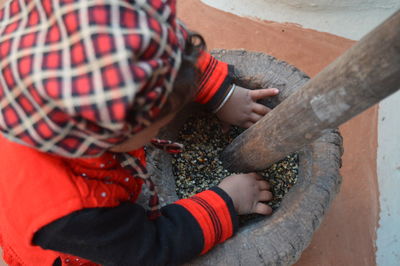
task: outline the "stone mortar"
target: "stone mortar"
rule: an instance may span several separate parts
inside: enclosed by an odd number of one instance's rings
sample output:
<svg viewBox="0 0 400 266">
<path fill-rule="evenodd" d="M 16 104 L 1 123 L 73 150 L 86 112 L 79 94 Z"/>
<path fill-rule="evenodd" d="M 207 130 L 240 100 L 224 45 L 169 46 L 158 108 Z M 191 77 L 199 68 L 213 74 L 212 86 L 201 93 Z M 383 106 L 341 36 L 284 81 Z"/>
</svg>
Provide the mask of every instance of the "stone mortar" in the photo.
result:
<svg viewBox="0 0 400 266">
<path fill-rule="evenodd" d="M 203 256 L 196 258 L 187 265 L 282 265 L 291 265 L 299 259 L 301 254 L 311 241 L 313 234 L 320 224 L 331 202 L 339 190 L 341 181 L 339 170 L 341 166 L 341 157 L 343 152 L 341 136 L 336 129 L 325 130 L 323 136 L 298 152 L 299 156 L 299 174 L 297 184 L 291 188 L 281 203 L 280 207 L 272 216 L 255 220 L 240 229 L 235 236 Z M 230 51 L 224 50 L 217 50 L 212 53 L 217 59 L 227 62 L 235 66 L 235 78 L 238 85 L 252 89 L 275 87 L 281 91 L 279 95 L 262 103 L 272 108 L 281 102 L 307 82 L 310 78 L 295 67 L 266 54 L 239 50 Z M 157 185 L 160 196 L 160 200 L 163 205 L 177 200 L 174 177 L 172 173 L 171 156 L 156 150 L 147 163 L 153 179 Z M 171 124 L 161 131 L 160 138 L 176 139 L 179 130 L 189 115 L 198 110 L 199 106 L 193 104 L 184 109 Z"/>
</svg>

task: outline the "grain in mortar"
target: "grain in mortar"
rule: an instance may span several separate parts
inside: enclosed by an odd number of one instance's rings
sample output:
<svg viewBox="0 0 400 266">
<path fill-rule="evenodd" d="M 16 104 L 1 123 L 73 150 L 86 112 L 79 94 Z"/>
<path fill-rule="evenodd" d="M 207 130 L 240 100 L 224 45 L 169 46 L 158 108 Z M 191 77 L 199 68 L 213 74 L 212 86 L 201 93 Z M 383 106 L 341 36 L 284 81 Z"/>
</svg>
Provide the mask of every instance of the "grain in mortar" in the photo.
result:
<svg viewBox="0 0 400 266">
<path fill-rule="evenodd" d="M 172 162 L 174 174 L 176 177 L 176 191 L 179 198 L 186 198 L 198 193 L 218 184 L 224 178 L 232 174 L 223 168 L 219 156 L 227 145 L 244 130 L 237 127 L 232 127 L 228 133 L 224 134 L 221 129 L 219 120 L 213 115 L 209 114 L 201 114 L 188 119 L 179 133 L 178 142 L 182 143 L 185 147 L 182 153 L 174 155 Z M 289 156 L 260 173 L 271 185 L 271 191 L 273 194 L 273 199 L 268 204 L 275 210 L 279 205 L 283 197 L 296 182 L 298 173 L 298 155 L 294 154 Z"/>
</svg>

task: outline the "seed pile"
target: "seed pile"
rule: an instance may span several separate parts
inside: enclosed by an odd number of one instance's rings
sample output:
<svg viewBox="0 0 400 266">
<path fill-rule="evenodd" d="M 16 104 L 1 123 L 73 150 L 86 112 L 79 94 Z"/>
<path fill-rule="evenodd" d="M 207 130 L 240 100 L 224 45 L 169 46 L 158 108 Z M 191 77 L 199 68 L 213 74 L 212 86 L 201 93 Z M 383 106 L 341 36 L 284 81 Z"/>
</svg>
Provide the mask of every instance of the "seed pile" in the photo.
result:
<svg viewBox="0 0 400 266">
<path fill-rule="evenodd" d="M 221 129 L 219 121 L 215 116 L 208 114 L 201 114 L 203 115 L 189 118 L 179 133 L 178 142 L 184 144 L 185 148 L 183 152 L 175 155 L 172 161 L 173 169 L 176 179 L 177 194 L 179 198 L 186 198 L 219 184 L 222 179 L 232 174 L 223 168 L 219 156 L 227 145 L 244 130 L 237 127 L 232 127 L 229 133 L 224 134 Z M 270 184 L 273 195 L 273 199 L 268 204 L 274 209 L 278 208 L 283 197 L 296 182 L 298 173 L 298 156 L 295 154 L 289 156 L 260 173 Z"/>
</svg>

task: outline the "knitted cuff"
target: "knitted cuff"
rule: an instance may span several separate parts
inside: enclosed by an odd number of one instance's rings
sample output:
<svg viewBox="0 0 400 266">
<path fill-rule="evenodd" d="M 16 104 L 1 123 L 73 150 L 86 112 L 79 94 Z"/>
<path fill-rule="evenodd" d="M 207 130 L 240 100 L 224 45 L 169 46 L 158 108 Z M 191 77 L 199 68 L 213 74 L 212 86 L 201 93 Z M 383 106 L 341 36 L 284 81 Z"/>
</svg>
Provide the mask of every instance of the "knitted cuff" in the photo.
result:
<svg viewBox="0 0 400 266">
<path fill-rule="evenodd" d="M 190 212 L 197 221 L 203 233 L 204 241 L 204 245 L 201 254 L 204 254 L 217 244 L 225 241 L 233 235 L 238 230 L 238 218 L 231 199 L 228 194 L 218 187 L 213 187 L 213 188 L 197 194 L 190 198 L 180 200 L 174 203 L 183 206 L 186 210 Z"/>
<path fill-rule="evenodd" d="M 197 66 L 202 74 L 200 79 L 199 92 L 194 101 L 205 105 L 208 110 L 213 111 L 220 106 L 223 101 L 226 97 L 229 92 L 230 85 L 232 84 L 232 75 L 229 73 L 233 73 L 233 66 L 223 62 L 217 60 L 208 53 L 204 52 L 199 56 Z"/>
</svg>

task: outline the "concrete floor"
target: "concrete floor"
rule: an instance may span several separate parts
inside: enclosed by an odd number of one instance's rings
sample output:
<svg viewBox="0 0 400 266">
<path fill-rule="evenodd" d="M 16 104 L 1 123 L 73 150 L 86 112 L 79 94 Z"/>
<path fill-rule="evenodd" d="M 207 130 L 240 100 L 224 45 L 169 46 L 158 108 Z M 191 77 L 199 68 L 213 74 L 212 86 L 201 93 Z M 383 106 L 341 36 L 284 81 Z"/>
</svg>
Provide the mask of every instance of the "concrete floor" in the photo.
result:
<svg viewBox="0 0 400 266">
<path fill-rule="evenodd" d="M 345 153 L 343 157 L 343 166 L 341 172 L 343 176 L 343 182 L 341 191 L 333 203 L 322 224 L 315 234 L 312 242 L 299 261 L 296 266 L 323 265 L 375 265 L 375 251 L 374 242 L 376 237 L 375 232 L 378 217 L 378 199 L 376 171 L 377 107 L 374 107 L 348 122 L 340 128 L 344 139 Z M 258 21 L 242 18 L 216 10 L 203 4 L 198 0 L 178 0 L 178 15 L 185 21 L 190 28 L 203 34 L 208 44 L 209 49 L 219 48 L 234 49 L 241 48 L 254 51 L 262 51 L 294 65 L 311 76 L 315 75 L 352 45 L 353 41 L 332 35 L 311 30 L 304 29 L 293 24 L 284 24 Z"/>
</svg>

